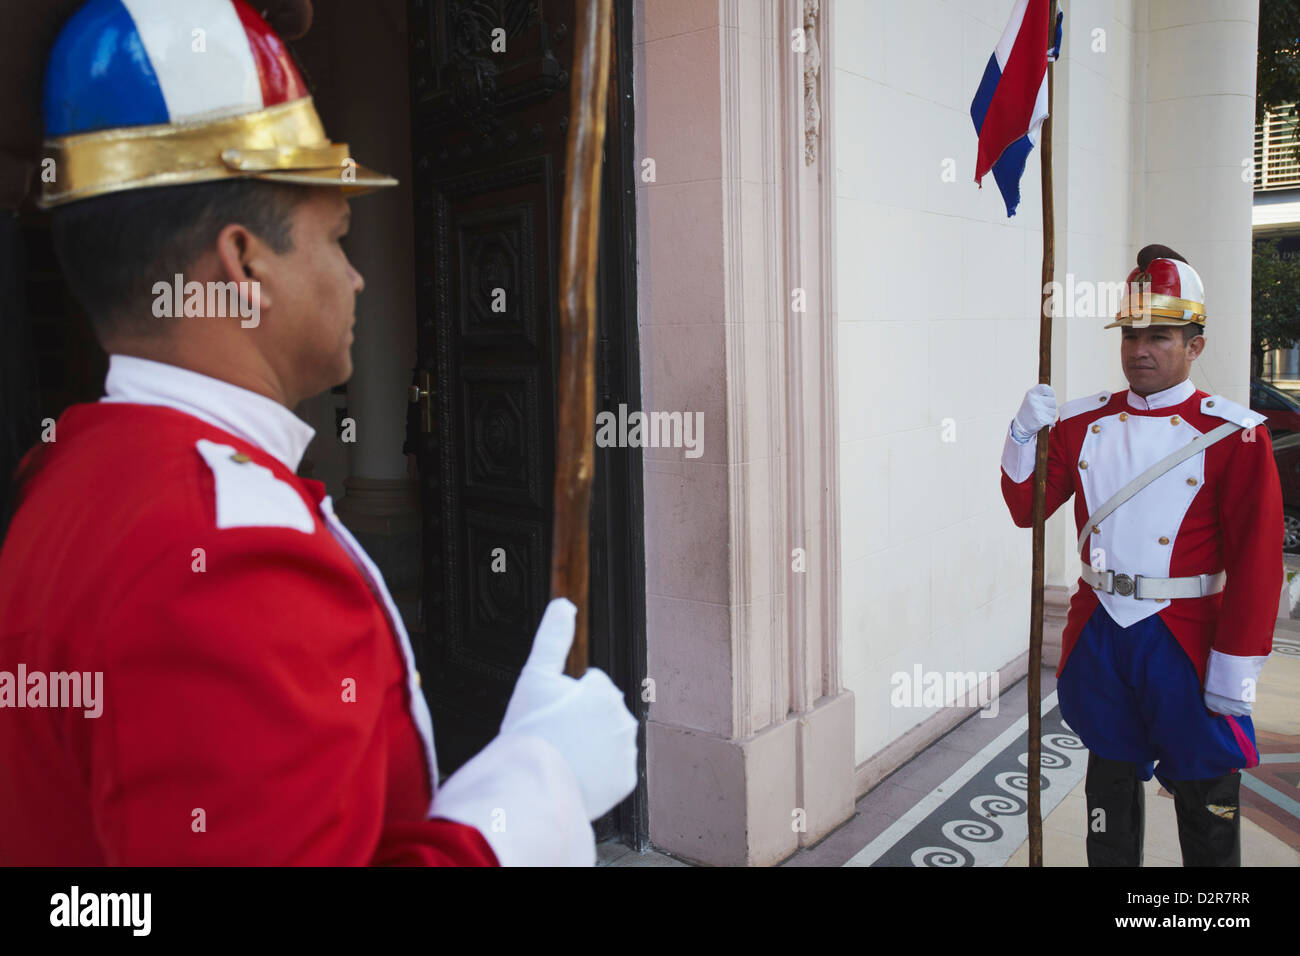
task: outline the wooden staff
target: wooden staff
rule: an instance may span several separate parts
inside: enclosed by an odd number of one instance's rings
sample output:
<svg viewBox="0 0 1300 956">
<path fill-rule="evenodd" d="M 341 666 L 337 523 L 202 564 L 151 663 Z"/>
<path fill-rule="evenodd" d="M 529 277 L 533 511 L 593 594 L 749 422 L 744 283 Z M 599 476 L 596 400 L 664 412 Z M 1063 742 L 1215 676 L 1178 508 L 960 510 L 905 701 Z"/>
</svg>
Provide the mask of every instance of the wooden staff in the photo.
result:
<svg viewBox="0 0 1300 956">
<path fill-rule="evenodd" d="M 560 285 L 560 357 L 558 379 L 558 417 L 551 578 L 551 597 L 568 597 L 577 607 L 576 631 L 565 672 L 576 677 L 585 673 L 588 661 L 587 620 L 589 560 L 590 489 L 593 476 L 595 295 L 602 169 L 612 25 L 611 0 L 578 0 L 575 8 L 576 20 L 561 232 Z"/>
<path fill-rule="evenodd" d="M 1028 668 L 1028 764 L 1027 808 L 1029 847 L 1029 867 L 1042 867 L 1043 861 L 1040 793 L 1041 785 L 1041 677 L 1042 654 L 1046 476 L 1049 426 L 1040 429 L 1037 440 L 1034 476 L 1030 642 Z M 1052 319 L 1049 307 L 1050 285 L 1054 280 L 1054 216 L 1052 162 L 1052 123 L 1053 89 L 1052 63 L 1049 59 L 1047 66 L 1048 96 L 1048 113 L 1041 130 L 1041 175 L 1043 226 L 1042 283 L 1043 294 L 1040 310 L 1039 351 L 1039 384 L 1050 384 Z M 1056 0 L 1051 1 L 1048 20 L 1048 50 L 1055 44 Z"/>
</svg>

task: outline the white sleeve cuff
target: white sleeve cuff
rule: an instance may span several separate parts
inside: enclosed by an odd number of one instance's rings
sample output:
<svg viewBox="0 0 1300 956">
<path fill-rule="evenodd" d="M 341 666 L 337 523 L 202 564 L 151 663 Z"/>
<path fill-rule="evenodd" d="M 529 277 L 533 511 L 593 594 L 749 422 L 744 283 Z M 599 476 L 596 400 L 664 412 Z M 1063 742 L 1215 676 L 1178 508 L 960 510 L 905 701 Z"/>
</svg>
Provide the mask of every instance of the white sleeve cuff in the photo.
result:
<svg viewBox="0 0 1300 956">
<path fill-rule="evenodd" d="M 1205 691 L 1238 701 L 1255 701 L 1259 674 L 1268 656 L 1239 656 L 1226 654 L 1211 649 L 1206 672 Z"/>
<path fill-rule="evenodd" d="M 494 738 L 483 750 L 448 778 L 436 794 L 430 816 L 469 825 L 481 833 L 502 866 L 594 866 L 596 859 L 595 834 L 587 818 L 577 779 L 558 749 L 538 737 L 506 735 Z"/>
<path fill-rule="evenodd" d="M 1035 463 L 1037 435 L 1033 435 L 1024 444 L 1017 442 L 1009 426 L 1006 437 L 1002 457 L 1002 470 L 1017 484 L 1023 482 L 1033 475 Z"/>
</svg>

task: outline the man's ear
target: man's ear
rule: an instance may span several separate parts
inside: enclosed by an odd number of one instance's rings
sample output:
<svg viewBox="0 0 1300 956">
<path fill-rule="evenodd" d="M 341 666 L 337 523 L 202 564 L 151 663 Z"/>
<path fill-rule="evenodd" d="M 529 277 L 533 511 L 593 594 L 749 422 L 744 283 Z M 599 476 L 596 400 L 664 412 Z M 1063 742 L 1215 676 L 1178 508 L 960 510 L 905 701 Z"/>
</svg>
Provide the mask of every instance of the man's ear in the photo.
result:
<svg viewBox="0 0 1300 956">
<path fill-rule="evenodd" d="M 1203 335 L 1198 334 L 1188 343 L 1189 357 L 1193 361 L 1197 359 L 1203 350 L 1206 344 L 1206 340 Z"/>
<path fill-rule="evenodd" d="M 220 281 L 242 283 L 257 282 L 260 307 L 265 308 L 270 306 L 270 299 L 265 280 L 268 248 L 262 240 L 243 226 L 236 223 L 226 225 L 219 233 L 215 245 L 220 276 Z"/>
<path fill-rule="evenodd" d="M 251 275 L 252 246 L 255 238 L 247 229 L 240 225 L 232 223 L 225 226 L 219 233 L 215 244 L 219 267 L 221 281 L 246 281 L 255 277 Z"/>
</svg>

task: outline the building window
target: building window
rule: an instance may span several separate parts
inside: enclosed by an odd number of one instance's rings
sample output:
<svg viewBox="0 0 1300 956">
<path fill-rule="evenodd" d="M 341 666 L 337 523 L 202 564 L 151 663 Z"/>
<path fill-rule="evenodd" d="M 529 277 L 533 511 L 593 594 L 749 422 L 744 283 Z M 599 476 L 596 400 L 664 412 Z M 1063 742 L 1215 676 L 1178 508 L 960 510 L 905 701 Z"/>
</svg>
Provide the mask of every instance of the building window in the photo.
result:
<svg viewBox="0 0 1300 956">
<path fill-rule="evenodd" d="M 1254 185 L 1256 190 L 1267 190 L 1300 187 L 1300 158 L 1296 154 L 1296 148 L 1300 141 L 1298 133 L 1300 118 L 1290 116 L 1291 106 L 1287 105 L 1269 111 L 1262 122 L 1257 124 L 1255 134 L 1254 159 Z"/>
</svg>

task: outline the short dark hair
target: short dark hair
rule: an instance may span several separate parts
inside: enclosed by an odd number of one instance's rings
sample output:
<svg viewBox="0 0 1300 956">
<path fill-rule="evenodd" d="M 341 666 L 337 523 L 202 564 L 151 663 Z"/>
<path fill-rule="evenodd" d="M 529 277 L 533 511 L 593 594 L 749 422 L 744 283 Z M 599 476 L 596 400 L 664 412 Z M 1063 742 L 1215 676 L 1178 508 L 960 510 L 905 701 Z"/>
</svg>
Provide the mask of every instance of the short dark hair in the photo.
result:
<svg viewBox="0 0 1300 956">
<path fill-rule="evenodd" d="M 183 273 L 229 223 L 240 223 L 267 242 L 277 254 L 292 249 L 291 215 L 310 187 L 247 179 L 231 179 L 187 185 L 124 191 L 69 204 L 52 210 L 51 227 L 54 249 L 72 293 L 89 314 L 98 335 L 127 326 L 142 332 L 163 328 L 152 320 L 150 305 L 153 284 Z"/>
<path fill-rule="evenodd" d="M 1185 346 L 1189 344 L 1193 338 L 1199 335 L 1204 335 L 1204 327 L 1194 322 L 1182 326 L 1183 341 Z"/>
</svg>

